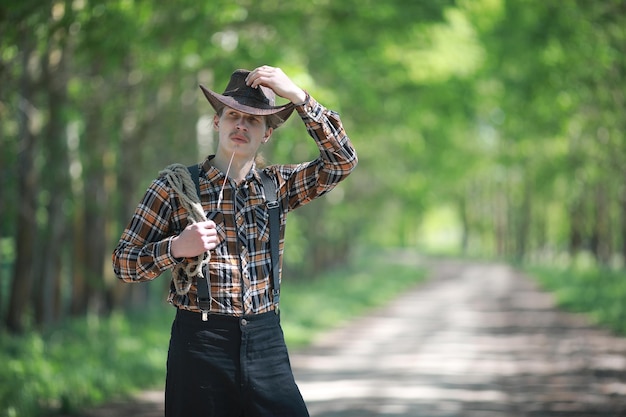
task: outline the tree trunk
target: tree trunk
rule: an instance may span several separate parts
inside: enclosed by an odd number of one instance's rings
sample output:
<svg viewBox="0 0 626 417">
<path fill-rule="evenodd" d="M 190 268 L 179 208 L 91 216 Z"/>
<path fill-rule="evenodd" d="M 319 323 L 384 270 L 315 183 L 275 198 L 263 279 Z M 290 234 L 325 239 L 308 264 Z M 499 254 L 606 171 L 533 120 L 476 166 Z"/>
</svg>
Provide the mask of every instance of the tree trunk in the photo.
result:
<svg viewBox="0 0 626 417">
<path fill-rule="evenodd" d="M 622 262 L 626 264 L 626 188 L 623 184 L 620 195 L 620 200 L 621 234 L 621 251 Z M 621 183 L 626 185 L 626 182 Z"/>
<path fill-rule="evenodd" d="M 69 161 L 66 136 L 64 131 L 65 125 L 63 113 L 67 103 L 67 75 L 65 71 L 66 49 L 59 45 L 54 45 L 62 50 L 61 58 L 56 68 L 45 68 L 45 83 L 48 96 L 49 122 L 44 145 L 47 152 L 46 176 L 41 180 L 50 194 L 47 210 L 48 214 L 46 228 L 42 242 L 42 260 L 38 280 L 38 298 L 36 319 L 38 324 L 45 327 L 59 319 L 60 302 L 61 274 L 63 253 L 67 236 L 65 232 L 67 228 L 67 217 L 65 207 L 70 189 L 69 182 Z"/>
<path fill-rule="evenodd" d="M 461 239 L 461 246 L 462 254 L 467 254 L 468 249 L 469 245 L 469 228 L 470 228 L 468 211 L 467 204 L 467 196 L 461 195 L 457 200 L 458 203 L 457 208 L 458 206 L 459 217 L 461 221 L 462 232 Z"/>
<path fill-rule="evenodd" d="M 610 264 L 612 247 L 610 228 L 609 206 L 606 185 L 601 183 L 596 185 L 595 196 L 595 211 L 593 237 L 593 252 L 598 263 L 603 266 L 607 266 Z"/>
<path fill-rule="evenodd" d="M 496 189 L 493 199 L 493 219 L 495 254 L 498 257 L 506 256 L 507 250 L 508 221 L 507 219 L 508 203 L 508 198 L 504 190 Z"/>
<path fill-rule="evenodd" d="M 80 139 L 80 148 L 82 160 L 82 181 L 83 187 L 81 196 L 77 198 L 77 208 L 74 220 L 74 262 L 72 274 L 72 314 L 81 315 L 90 310 L 98 314 L 110 312 L 110 298 L 103 274 L 108 243 L 105 231 L 108 195 L 108 191 L 105 185 L 105 171 L 108 161 L 112 160 L 111 152 L 115 149 L 110 145 L 109 139 L 117 134 L 116 129 L 120 124 L 110 120 L 107 110 L 115 106 L 111 99 L 115 94 L 108 85 L 93 81 L 90 93 L 92 98 L 87 106 L 83 108 L 85 127 Z M 94 62 L 90 70 L 94 80 L 98 80 L 102 72 L 99 61 Z"/>
<path fill-rule="evenodd" d="M 88 308 L 103 314 L 110 310 L 109 299 L 103 275 L 104 269 L 104 261 L 106 250 L 105 215 L 108 197 L 105 185 L 105 159 L 109 150 L 107 150 L 106 137 L 103 131 L 101 108 L 92 108 L 87 115 L 85 134 L 87 154 L 85 159 L 87 160 L 84 179 L 85 186 L 84 195 L 84 227 L 81 241 L 84 251 L 84 268 Z"/>
<path fill-rule="evenodd" d="M 70 314 L 73 316 L 78 316 L 85 313 L 87 309 L 87 294 L 85 274 L 85 248 L 82 243 L 85 232 L 84 209 L 82 202 L 77 201 L 73 225 L 73 241 L 74 243 L 72 251 L 73 255 L 73 261 L 71 275 L 71 299 Z"/>
<path fill-rule="evenodd" d="M 532 202 L 532 191 L 530 181 L 526 180 L 523 186 L 523 199 L 517 215 L 518 218 L 517 222 L 517 227 L 515 251 L 515 258 L 517 261 L 521 261 L 525 258 L 529 240 L 530 230 Z"/>
<path fill-rule="evenodd" d="M 20 49 L 23 56 L 22 64 L 24 69 L 20 83 L 19 124 L 19 131 L 20 151 L 18 157 L 18 202 L 16 248 L 16 254 L 6 320 L 6 327 L 13 332 L 22 332 L 24 325 L 24 316 L 33 302 L 32 295 L 34 257 L 37 238 L 36 211 L 37 174 L 34 165 L 36 145 L 36 136 L 33 125 L 36 111 L 33 105 L 34 88 L 26 70 L 31 53 L 34 49 L 30 38 L 26 32 L 21 38 L 22 44 Z"/>
</svg>

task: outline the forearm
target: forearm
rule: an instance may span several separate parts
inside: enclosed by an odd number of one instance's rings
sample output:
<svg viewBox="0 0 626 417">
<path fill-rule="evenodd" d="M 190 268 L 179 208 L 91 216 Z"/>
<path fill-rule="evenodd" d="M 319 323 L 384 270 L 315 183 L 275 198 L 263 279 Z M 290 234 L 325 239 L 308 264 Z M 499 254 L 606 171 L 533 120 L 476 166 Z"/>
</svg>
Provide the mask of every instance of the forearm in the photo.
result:
<svg viewBox="0 0 626 417">
<path fill-rule="evenodd" d="M 292 210 L 306 204 L 330 191 L 353 171 L 358 161 L 356 152 L 344 129 L 338 114 L 325 108 L 309 96 L 305 104 L 296 108 L 306 126 L 309 134 L 315 141 L 320 153 L 319 157 L 310 162 L 294 165 L 286 165 L 278 166 L 279 173 L 288 183 L 285 189 L 288 194 L 288 209 Z"/>
<path fill-rule="evenodd" d="M 125 233 L 114 251 L 112 256 L 113 270 L 117 277 L 123 281 L 128 282 L 137 282 L 150 281 L 157 277 L 165 270 L 173 268 L 177 263 L 177 259 L 172 256 L 171 251 L 171 237 L 157 242 L 140 245 L 134 244 L 128 241 L 124 240 Z"/>
<path fill-rule="evenodd" d="M 170 189 L 164 185 L 163 180 L 155 180 L 148 189 L 142 200 L 138 205 L 132 218 L 121 236 L 117 246 L 112 255 L 113 270 L 118 278 L 127 282 L 145 281 L 154 279 L 165 270 L 173 267 L 177 262 L 171 252 L 172 239 L 177 235 L 177 222 L 172 223 L 172 208 L 169 200 L 170 196 Z"/>
<path fill-rule="evenodd" d="M 348 136 L 345 131 L 339 115 L 335 112 L 324 107 L 313 98 L 307 95 L 307 98 L 304 104 L 296 108 L 306 127 L 309 134 L 315 141 L 320 151 L 320 160 L 323 165 L 323 170 L 333 177 L 332 182 L 337 182 L 349 175 L 357 165 L 358 160 L 356 152 Z"/>
</svg>

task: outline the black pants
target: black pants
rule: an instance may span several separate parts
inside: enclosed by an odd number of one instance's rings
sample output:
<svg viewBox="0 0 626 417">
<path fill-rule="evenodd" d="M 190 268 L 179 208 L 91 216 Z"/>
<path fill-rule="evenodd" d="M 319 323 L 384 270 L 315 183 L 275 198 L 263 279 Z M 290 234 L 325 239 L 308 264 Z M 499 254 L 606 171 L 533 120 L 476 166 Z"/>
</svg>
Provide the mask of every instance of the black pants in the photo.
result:
<svg viewBox="0 0 626 417">
<path fill-rule="evenodd" d="M 168 356 L 165 401 L 165 417 L 309 417 L 308 412 L 293 376 L 278 315 L 273 312 L 257 315 L 242 317 L 211 315 L 208 321 L 203 322 L 199 313 L 178 310 L 172 329 Z"/>
</svg>

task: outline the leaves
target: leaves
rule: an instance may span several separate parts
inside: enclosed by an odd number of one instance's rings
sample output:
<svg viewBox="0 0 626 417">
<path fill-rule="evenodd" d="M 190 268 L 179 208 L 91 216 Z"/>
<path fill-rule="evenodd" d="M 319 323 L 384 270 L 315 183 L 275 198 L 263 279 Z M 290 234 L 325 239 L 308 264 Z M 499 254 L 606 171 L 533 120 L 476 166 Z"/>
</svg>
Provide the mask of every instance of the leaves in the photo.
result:
<svg viewBox="0 0 626 417">
<path fill-rule="evenodd" d="M 293 213 L 295 227 L 287 236 L 298 256 L 284 260 L 289 270 L 303 270 L 321 262 L 342 262 L 358 244 L 416 245 L 423 218 L 432 218 L 428 212 L 456 206 L 468 240 L 467 249 L 505 256 L 523 256 L 545 249 L 568 250 L 569 234 L 590 248 L 595 241 L 622 242 L 618 226 L 594 230 L 600 212 L 610 213 L 613 226 L 624 216 L 618 197 L 624 194 L 622 182 L 626 153 L 624 137 L 625 9 L 621 1 L 555 3 L 537 0 L 384 1 L 210 1 L 175 0 L 161 4 L 145 0 L 47 1 L 44 8 L 31 1 L 10 2 L 0 8 L 0 98 L 2 165 L 1 237 L 15 246 L 17 212 L 4 201 L 35 200 L 40 242 L 52 223 L 69 225 L 57 246 L 65 259 L 55 274 L 56 286 L 85 281 L 84 270 L 105 278 L 91 294 L 58 296 L 58 316 L 69 308 L 70 299 L 102 296 L 98 291 L 114 292 L 104 248 L 112 248 L 140 195 L 159 168 L 175 161 L 189 163 L 211 152 L 212 135 L 202 124 L 213 112 L 199 92 L 199 82 L 220 91 L 233 69 L 268 64 L 279 66 L 323 104 L 339 112 L 359 154 L 360 166 L 337 191 L 338 198 L 315 201 L 312 210 Z M 270 162 L 289 163 L 315 158 L 316 150 L 296 116 L 278 131 L 264 153 Z M 39 181 L 33 195 L 23 196 L 16 186 L 25 125 L 35 137 L 32 161 L 35 178 L 54 172 L 54 178 L 71 178 L 71 186 L 56 203 L 55 213 L 44 204 L 60 193 L 53 180 Z M 47 157 L 50 127 L 57 132 L 54 149 L 60 157 Z M 605 184 L 606 191 L 601 198 L 591 192 L 596 184 Z M 68 92 L 63 103 L 53 97 L 55 90 Z M 93 232 L 103 248 L 88 244 Z M 202 146 L 197 145 L 197 129 L 204 130 Z M 550 211 L 550 230 L 546 230 L 545 208 Z M 303 254 L 317 254 L 322 261 L 313 262 Z M 103 296 L 114 305 L 124 297 Z M 384 217 L 384 228 L 375 220 Z"/>
</svg>

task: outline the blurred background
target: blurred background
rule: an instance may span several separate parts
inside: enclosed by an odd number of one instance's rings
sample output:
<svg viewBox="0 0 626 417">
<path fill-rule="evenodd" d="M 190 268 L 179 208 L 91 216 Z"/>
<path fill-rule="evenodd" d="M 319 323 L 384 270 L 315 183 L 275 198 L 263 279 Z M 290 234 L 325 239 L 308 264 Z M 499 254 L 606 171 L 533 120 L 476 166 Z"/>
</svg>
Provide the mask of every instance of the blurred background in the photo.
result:
<svg viewBox="0 0 626 417">
<path fill-rule="evenodd" d="M 27 348 L 42 353 L 51 342 L 46 335 L 72 318 L 90 320 L 143 309 L 163 299 L 169 280 L 153 285 L 120 285 L 111 270 L 110 255 L 140 198 L 161 169 L 172 163 L 194 164 L 213 151 L 212 109 L 197 87 L 200 83 L 221 93 L 234 69 L 266 64 L 279 67 L 320 102 L 339 113 L 360 157 L 358 169 L 335 192 L 290 215 L 284 274 L 304 281 L 349 263 L 365 250 L 408 248 L 425 253 L 509 260 L 520 264 L 596 268 L 621 278 L 626 247 L 626 100 L 626 3 L 620 0 L 384 0 L 227 0 L 167 0 L 3 0 L 0 8 L 0 323 L 5 355 L 23 367 L 16 353 Z M 269 163 L 301 162 L 315 157 L 317 151 L 296 115 L 277 131 L 263 154 Z M 72 402 L 57 389 L 53 406 Z M 617 317 L 626 319 L 626 310 L 617 303 Z M 37 374 L 56 373 L 50 364 Z M 4 399 L 14 394 L 4 382 Z M 126 324 L 112 320 L 114 330 Z M 41 386 L 32 395 L 41 397 Z"/>
</svg>

